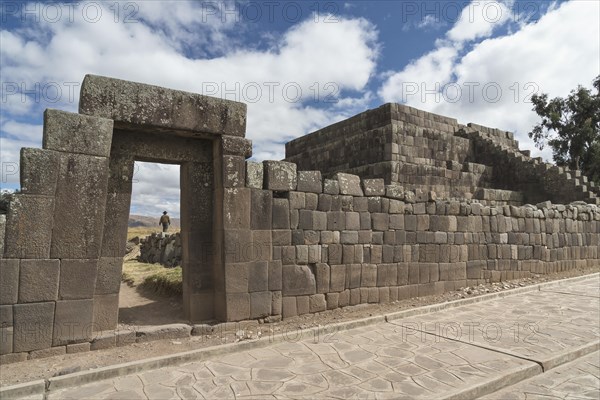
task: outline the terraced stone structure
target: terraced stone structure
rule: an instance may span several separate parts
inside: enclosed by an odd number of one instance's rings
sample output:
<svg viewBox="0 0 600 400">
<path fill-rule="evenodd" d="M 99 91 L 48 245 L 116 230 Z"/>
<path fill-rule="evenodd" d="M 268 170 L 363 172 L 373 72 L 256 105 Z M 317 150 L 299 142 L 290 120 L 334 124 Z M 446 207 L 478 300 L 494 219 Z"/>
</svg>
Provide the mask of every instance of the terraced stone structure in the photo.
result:
<svg viewBox="0 0 600 400">
<path fill-rule="evenodd" d="M 472 124 L 462 126 L 452 119 L 395 104 L 386 104 L 286 144 L 287 161 L 248 162 L 253 147 L 245 137 L 246 108 L 243 104 L 103 77 L 89 76 L 83 81 L 79 114 L 46 110 L 43 149 L 22 149 L 20 194 L 15 197 L 6 220 L 1 263 L 1 353 L 5 360 L 89 349 L 117 326 L 119 285 L 125 245 L 134 160 L 181 164 L 181 208 L 185 313 L 190 323 L 209 320 L 234 321 L 262 318 L 275 319 L 363 303 L 389 302 L 406 298 L 440 293 L 465 286 L 600 264 L 600 212 L 597 187 L 578 173 L 549 165 L 524 153 L 509 133 Z"/>
</svg>

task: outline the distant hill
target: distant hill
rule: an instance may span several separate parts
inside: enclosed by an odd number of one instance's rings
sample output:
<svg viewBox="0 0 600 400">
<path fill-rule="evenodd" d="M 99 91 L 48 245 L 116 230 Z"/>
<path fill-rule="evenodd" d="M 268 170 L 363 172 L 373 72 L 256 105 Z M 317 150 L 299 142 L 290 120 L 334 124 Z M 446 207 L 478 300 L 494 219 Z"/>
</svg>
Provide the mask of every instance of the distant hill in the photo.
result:
<svg viewBox="0 0 600 400">
<path fill-rule="evenodd" d="M 160 216 L 153 217 L 138 215 L 129 215 L 128 227 L 158 227 L 158 223 Z M 176 229 L 180 229 L 180 219 L 176 218 L 170 217 L 171 221 L 171 228 Z"/>
</svg>

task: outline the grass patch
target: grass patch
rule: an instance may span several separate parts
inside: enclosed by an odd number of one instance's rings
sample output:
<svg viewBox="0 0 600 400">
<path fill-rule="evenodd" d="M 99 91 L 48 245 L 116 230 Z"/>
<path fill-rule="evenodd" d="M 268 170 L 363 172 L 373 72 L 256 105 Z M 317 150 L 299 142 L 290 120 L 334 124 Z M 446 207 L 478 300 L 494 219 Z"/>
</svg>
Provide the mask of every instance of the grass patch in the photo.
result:
<svg viewBox="0 0 600 400">
<path fill-rule="evenodd" d="M 182 294 L 182 272 L 181 267 L 167 268 L 159 264 L 153 264 L 141 263 L 131 259 L 123 264 L 122 280 L 131 286 L 139 286 L 151 290 L 156 293 L 169 296 Z"/>
<path fill-rule="evenodd" d="M 153 274 L 146 277 L 143 282 L 142 286 L 150 289 L 160 294 L 169 295 L 182 295 L 182 271 L 181 267 L 167 268 L 162 267 L 162 271 Z"/>
<path fill-rule="evenodd" d="M 130 240 L 136 236 L 142 238 L 149 236 L 153 233 L 161 233 L 163 228 L 157 225 L 156 227 L 128 227 L 127 240 Z M 173 228 L 169 228 L 167 234 L 172 234 L 176 233 L 180 231 L 180 229 Z"/>
</svg>

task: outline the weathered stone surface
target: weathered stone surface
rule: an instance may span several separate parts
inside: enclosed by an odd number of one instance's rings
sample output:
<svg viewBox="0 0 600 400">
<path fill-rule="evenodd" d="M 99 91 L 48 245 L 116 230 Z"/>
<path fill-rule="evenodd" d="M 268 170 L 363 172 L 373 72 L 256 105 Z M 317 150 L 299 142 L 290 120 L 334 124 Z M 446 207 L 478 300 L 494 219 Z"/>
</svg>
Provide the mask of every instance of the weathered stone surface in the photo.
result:
<svg viewBox="0 0 600 400">
<path fill-rule="evenodd" d="M 343 173 L 336 173 L 335 178 L 338 182 L 339 186 L 340 194 L 345 195 L 359 196 L 363 196 L 363 192 L 361 188 L 361 181 L 359 176 Z"/>
<path fill-rule="evenodd" d="M 86 259 L 99 258 L 102 240 L 106 202 L 108 175 L 108 158 L 76 154 L 63 154 L 60 158 L 60 169 L 56 199 L 53 224 L 51 258 Z"/>
<path fill-rule="evenodd" d="M 70 344 L 66 346 L 66 353 L 69 354 L 81 353 L 90 351 L 91 347 L 90 343 L 88 342 L 83 342 L 85 343 Z"/>
<path fill-rule="evenodd" d="M 227 315 L 227 319 L 230 321 L 238 321 L 248 319 L 250 318 L 250 293 L 232 293 L 226 295 Z"/>
<path fill-rule="evenodd" d="M 12 326 L 8 327 L 0 326 L 0 355 L 9 354 L 13 352 L 13 339 L 14 329 Z"/>
<path fill-rule="evenodd" d="M 19 285 L 19 268 L 20 260 L 16 259 L 0 259 L 0 304 L 4 305 L 17 303 L 18 299 Z"/>
<path fill-rule="evenodd" d="M 184 324 L 168 324 L 170 325 L 165 325 L 139 328 L 136 332 L 136 342 L 145 342 L 157 340 L 172 339 L 185 338 L 190 336 L 192 328 L 190 325 Z"/>
<path fill-rule="evenodd" d="M 21 260 L 20 267 L 19 292 L 19 303 L 28 303 L 50 301 L 54 301 L 58 299 L 60 260 Z"/>
<path fill-rule="evenodd" d="M 272 228 L 272 203 L 273 205 L 272 191 L 264 190 L 251 190 L 250 228 L 260 230 L 268 230 Z"/>
<path fill-rule="evenodd" d="M 221 136 L 221 142 L 224 155 L 229 155 L 240 156 L 244 158 L 248 158 L 252 156 L 252 141 L 246 138 L 226 135 Z"/>
<path fill-rule="evenodd" d="M 60 273 L 59 298 L 63 300 L 84 299 L 92 299 L 94 295 L 97 276 L 98 260 L 70 260 L 64 259 L 60 261 Z"/>
<path fill-rule="evenodd" d="M 325 294 L 317 294 L 309 296 L 309 312 L 312 313 L 324 311 L 327 309 L 327 304 L 325 296 Z"/>
<path fill-rule="evenodd" d="M 240 156 L 224 155 L 222 163 L 222 167 L 223 187 L 230 188 L 237 188 L 244 187 L 246 180 L 245 173 L 246 175 L 246 166 L 244 157 Z"/>
<path fill-rule="evenodd" d="M 250 188 L 261 189 L 263 188 L 264 177 L 263 176 L 263 164 L 258 162 L 250 161 L 246 161 L 246 186 Z"/>
<path fill-rule="evenodd" d="M 13 352 L 23 352 L 48 348 L 52 346 L 52 342 L 55 302 L 46 302 L 44 303 L 20 304 L 15 305 L 13 310 L 14 314 L 14 333 Z"/>
<path fill-rule="evenodd" d="M 363 179 L 362 182 L 363 191 L 365 196 L 382 196 L 386 194 L 386 190 L 385 186 L 384 179 Z"/>
<path fill-rule="evenodd" d="M 261 292 L 269 290 L 269 263 L 266 261 L 257 261 L 248 263 L 248 292 Z"/>
<path fill-rule="evenodd" d="M 326 194 L 333 195 L 337 195 L 340 193 L 340 189 L 339 184 L 337 180 L 329 179 L 325 179 L 324 182 L 324 193 Z"/>
<path fill-rule="evenodd" d="M 271 292 L 267 291 L 263 291 L 261 292 L 254 292 L 250 294 L 250 318 L 260 318 L 265 317 L 271 314 L 271 309 L 272 303 Z"/>
<path fill-rule="evenodd" d="M 101 257 L 97 263 L 97 276 L 95 282 L 95 289 L 94 294 L 97 295 L 114 294 L 119 292 L 122 274 L 123 257 Z"/>
<path fill-rule="evenodd" d="M 114 120 L 116 126 L 147 126 L 180 130 L 184 133 L 190 131 L 221 135 L 244 136 L 246 125 L 246 104 L 149 85 L 93 75 L 86 75 L 82 85 L 79 106 L 79 113 L 107 118 Z"/>
<path fill-rule="evenodd" d="M 57 180 L 59 168 L 59 158 L 57 153 L 50 150 L 31 148 L 22 148 L 20 155 L 20 171 L 21 193 L 37 195 L 54 196 L 57 188 Z"/>
<path fill-rule="evenodd" d="M 117 292 L 116 294 L 95 295 L 93 301 L 93 331 L 102 331 L 115 329 L 118 321 L 118 312 L 119 296 Z"/>
<path fill-rule="evenodd" d="M 46 149 L 69 153 L 77 153 L 95 156 L 108 157 L 110 153 L 113 131 L 113 121 L 110 119 L 73 113 L 52 109 L 47 109 L 44 113 L 43 148 Z"/>
<path fill-rule="evenodd" d="M 297 190 L 302 192 L 319 193 L 323 193 L 323 186 L 322 179 L 320 171 L 298 171 L 298 179 Z"/>
<path fill-rule="evenodd" d="M 276 191 L 292 191 L 297 189 L 297 168 L 296 164 L 282 161 L 263 161 L 264 175 L 264 188 Z"/>
<path fill-rule="evenodd" d="M 282 292 L 283 296 L 287 296 L 308 295 L 316 293 L 316 283 L 314 275 L 308 266 L 302 265 L 284 265 L 282 268 Z"/>
<path fill-rule="evenodd" d="M 224 228 L 227 229 L 250 229 L 250 220 L 251 198 L 250 194 L 251 190 L 246 188 L 225 188 L 223 198 Z"/>
<path fill-rule="evenodd" d="M 54 201 L 53 197 L 30 195 L 24 195 L 16 194 L 11 202 L 7 219 L 5 242 L 5 252 L 4 256 L 7 258 L 25 258 L 46 259 L 50 257 L 50 249 L 53 225 Z"/>
<path fill-rule="evenodd" d="M 55 346 L 81 342 L 91 340 L 93 329 L 93 313 L 94 299 L 84 299 L 82 300 L 64 300 L 56 302 L 53 335 L 52 345 Z"/>
</svg>

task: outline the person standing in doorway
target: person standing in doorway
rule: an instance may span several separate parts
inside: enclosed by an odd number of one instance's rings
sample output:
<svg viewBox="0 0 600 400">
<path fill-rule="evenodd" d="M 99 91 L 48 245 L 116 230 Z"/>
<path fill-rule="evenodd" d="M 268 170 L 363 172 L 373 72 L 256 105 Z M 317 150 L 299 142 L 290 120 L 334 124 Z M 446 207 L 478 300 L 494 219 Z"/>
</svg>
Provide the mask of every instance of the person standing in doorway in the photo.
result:
<svg viewBox="0 0 600 400">
<path fill-rule="evenodd" d="M 167 211 L 164 211 L 162 216 L 161 216 L 159 221 L 159 225 L 162 225 L 163 231 L 163 238 L 164 236 L 164 235 L 167 231 L 170 225 L 170 218 L 167 214 Z"/>
</svg>

